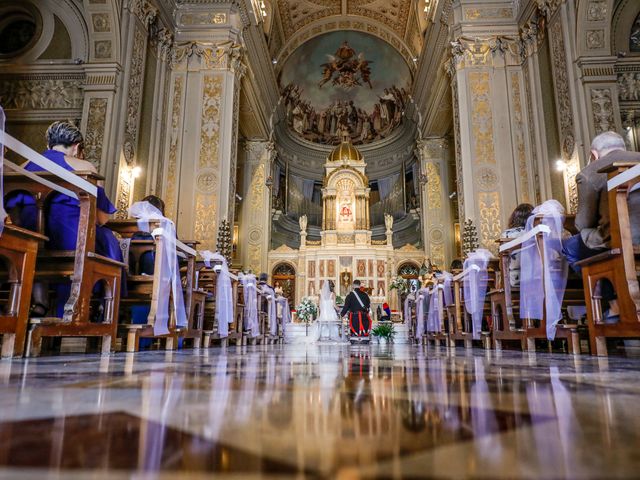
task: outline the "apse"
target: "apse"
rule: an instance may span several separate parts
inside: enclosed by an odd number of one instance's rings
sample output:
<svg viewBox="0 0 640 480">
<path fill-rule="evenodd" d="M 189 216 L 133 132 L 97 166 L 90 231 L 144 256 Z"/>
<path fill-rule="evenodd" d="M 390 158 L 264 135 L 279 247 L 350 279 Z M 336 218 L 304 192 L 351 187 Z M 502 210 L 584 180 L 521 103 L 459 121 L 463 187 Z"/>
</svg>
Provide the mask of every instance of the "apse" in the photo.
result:
<svg viewBox="0 0 640 480">
<path fill-rule="evenodd" d="M 404 59 L 393 47 L 377 37 L 365 33 L 353 31 L 336 31 L 317 36 L 297 48 L 287 60 L 278 78 L 288 126 L 299 138 L 319 144 L 337 145 L 345 135 L 356 145 L 368 144 L 386 138 L 402 124 L 412 84 L 412 75 Z"/>
</svg>

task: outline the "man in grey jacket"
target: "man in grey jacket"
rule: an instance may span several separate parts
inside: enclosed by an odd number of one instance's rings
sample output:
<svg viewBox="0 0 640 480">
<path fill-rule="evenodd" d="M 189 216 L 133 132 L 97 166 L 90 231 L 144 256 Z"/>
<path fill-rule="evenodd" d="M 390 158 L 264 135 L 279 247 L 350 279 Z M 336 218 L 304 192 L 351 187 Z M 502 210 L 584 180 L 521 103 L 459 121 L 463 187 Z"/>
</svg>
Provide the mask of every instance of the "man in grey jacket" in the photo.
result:
<svg viewBox="0 0 640 480">
<path fill-rule="evenodd" d="M 574 271 L 580 274 L 580 268 L 575 264 L 579 261 L 607 250 L 610 246 L 610 225 L 607 184 L 607 175 L 598 171 L 616 162 L 640 162 L 640 153 L 626 151 L 626 146 L 623 138 L 615 132 L 606 132 L 595 137 L 591 145 L 591 161 L 576 177 L 578 196 L 578 210 L 576 216 L 575 224 L 580 233 L 568 239 L 563 242 L 563 252 Z M 629 194 L 629 212 L 634 245 L 640 243 L 640 188 Z M 611 285 L 604 281 L 601 292 L 604 299 L 608 300 L 610 305 L 609 318 L 617 316 L 618 312 L 616 298 Z"/>
</svg>

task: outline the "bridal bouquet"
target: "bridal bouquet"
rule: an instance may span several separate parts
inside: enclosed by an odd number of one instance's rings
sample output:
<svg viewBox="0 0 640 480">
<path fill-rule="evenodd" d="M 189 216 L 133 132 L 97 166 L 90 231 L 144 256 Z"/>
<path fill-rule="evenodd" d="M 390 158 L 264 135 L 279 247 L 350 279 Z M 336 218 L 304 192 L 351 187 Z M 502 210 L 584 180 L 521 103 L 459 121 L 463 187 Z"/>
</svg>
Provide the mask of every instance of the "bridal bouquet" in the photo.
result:
<svg viewBox="0 0 640 480">
<path fill-rule="evenodd" d="M 400 276 L 396 276 L 398 277 L 394 277 L 390 285 L 390 289 L 398 290 L 399 295 L 405 295 L 409 293 L 409 284 L 408 280 Z"/>
<path fill-rule="evenodd" d="M 298 318 L 303 322 L 308 323 L 316 317 L 318 313 L 318 308 L 316 304 L 309 298 L 305 297 L 298 306 L 296 310 Z"/>
</svg>

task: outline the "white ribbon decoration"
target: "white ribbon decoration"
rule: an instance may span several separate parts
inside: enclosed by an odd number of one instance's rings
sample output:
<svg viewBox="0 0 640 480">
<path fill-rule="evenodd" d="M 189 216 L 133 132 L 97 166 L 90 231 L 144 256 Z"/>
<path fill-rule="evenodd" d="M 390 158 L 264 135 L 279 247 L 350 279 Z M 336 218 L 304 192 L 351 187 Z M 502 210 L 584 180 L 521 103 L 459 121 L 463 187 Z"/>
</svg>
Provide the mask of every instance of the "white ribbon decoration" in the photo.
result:
<svg viewBox="0 0 640 480">
<path fill-rule="evenodd" d="M 260 328 L 258 318 L 257 295 L 257 285 L 256 276 L 252 274 L 241 274 L 239 277 L 243 286 L 244 308 L 244 328 L 250 331 L 252 337 L 256 337 L 260 335 Z"/>
<path fill-rule="evenodd" d="M 266 296 L 266 299 L 268 303 L 268 315 L 270 334 L 273 336 L 277 335 L 277 313 L 276 296 L 275 292 L 273 288 L 265 284 L 261 287 L 263 292 Z"/>
<path fill-rule="evenodd" d="M 164 254 L 161 259 L 160 271 L 155 273 L 160 282 L 158 306 L 154 323 L 154 335 L 164 335 L 169 333 L 168 324 L 170 315 L 169 304 L 170 291 L 173 298 L 173 303 L 177 327 L 187 327 L 187 321 L 179 269 L 177 267 L 178 263 L 176 246 L 177 241 L 174 223 L 162 215 L 160 211 L 148 202 L 142 201 L 133 204 L 129 209 L 129 216 L 138 219 L 138 228 L 142 231 L 150 233 L 155 237 L 161 236 L 164 244 Z M 158 221 L 162 227 L 150 232 L 149 221 Z"/>
<path fill-rule="evenodd" d="M 224 338 L 228 336 L 229 332 L 229 325 L 234 322 L 233 293 L 231 278 L 226 258 L 219 253 L 214 253 L 208 250 L 199 252 L 207 267 L 211 268 L 211 261 L 216 262 L 214 269 L 217 275 L 216 288 L 216 310 L 215 314 L 217 321 L 219 335 Z"/>
<path fill-rule="evenodd" d="M 482 321 L 488 277 L 487 270 L 488 263 L 493 254 L 485 249 L 479 249 L 474 252 L 470 253 L 464 263 L 464 270 L 462 274 L 464 277 L 464 298 L 465 308 L 467 312 L 472 318 L 472 323 L 473 339 L 480 339 L 480 335 L 482 326 Z"/>
<path fill-rule="evenodd" d="M 282 331 L 284 336 L 286 330 L 286 325 L 291 322 L 291 312 L 288 300 L 285 296 L 278 296 L 276 300 L 277 304 L 281 305 L 282 313 Z"/>
<path fill-rule="evenodd" d="M 568 264 L 562 253 L 562 240 L 564 217 L 564 208 L 557 200 L 549 200 L 534 209 L 532 214 L 527 221 L 526 228 L 527 233 L 537 229 L 533 226 L 535 219 L 539 219 L 543 237 L 540 251 L 535 235 L 529 236 L 524 244 L 520 254 L 520 319 L 546 319 L 547 338 L 552 341 L 555 337 L 557 322 L 563 318 L 561 310 L 568 273 Z"/>
<path fill-rule="evenodd" d="M 426 316 L 426 308 L 428 304 L 429 294 L 429 290 L 425 288 L 421 288 L 416 295 L 416 338 L 421 338 L 424 334 L 425 330 Z"/>
</svg>

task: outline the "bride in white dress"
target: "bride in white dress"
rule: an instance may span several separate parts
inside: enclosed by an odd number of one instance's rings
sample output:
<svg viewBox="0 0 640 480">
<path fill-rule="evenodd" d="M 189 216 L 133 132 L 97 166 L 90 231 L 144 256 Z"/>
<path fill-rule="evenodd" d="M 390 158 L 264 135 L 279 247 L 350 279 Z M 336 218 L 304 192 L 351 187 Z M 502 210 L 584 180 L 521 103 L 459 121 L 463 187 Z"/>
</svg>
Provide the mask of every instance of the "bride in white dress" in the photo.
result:
<svg viewBox="0 0 640 480">
<path fill-rule="evenodd" d="M 320 296 L 320 314 L 317 322 L 318 328 L 318 340 L 322 342 L 330 341 L 333 342 L 342 342 L 343 340 L 340 334 L 342 323 L 338 315 L 335 302 L 334 284 L 330 281 L 325 281 Z"/>
</svg>

